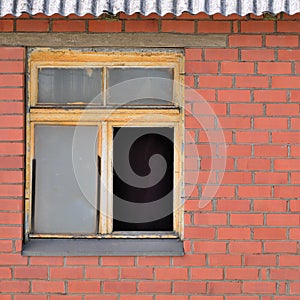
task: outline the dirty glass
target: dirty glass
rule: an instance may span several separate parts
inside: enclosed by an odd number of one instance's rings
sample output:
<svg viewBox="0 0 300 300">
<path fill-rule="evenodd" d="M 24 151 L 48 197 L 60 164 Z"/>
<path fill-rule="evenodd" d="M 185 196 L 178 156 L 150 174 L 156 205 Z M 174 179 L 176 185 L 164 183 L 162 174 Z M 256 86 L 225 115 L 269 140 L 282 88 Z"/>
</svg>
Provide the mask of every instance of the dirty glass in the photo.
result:
<svg viewBox="0 0 300 300">
<path fill-rule="evenodd" d="M 38 71 L 38 103 L 43 104 L 75 104 L 79 103 L 87 104 L 91 103 L 96 104 L 101 104 L 102 102 L 101 98 L 102 82 L 102 68 L 90 68 L 40 68 Z"/>
<path fill-rule="evenodd" d="M 97 166 L 96 162 L 97 126 L 57 126 L 35 125 L 35 162 L 36 168 L 35 172 L 34 211 L 34 233 L 95 233 L 97 220 Z"/>
<path fill-rule="evenodd" d="M 108 68 L 108 104 L 114 105 L 118 104 L 125 105 L 171 105 L 173 100 L 173 68 L 149 68 L 127 67 L 121 67 L 119 68 Z"/>
</svg>

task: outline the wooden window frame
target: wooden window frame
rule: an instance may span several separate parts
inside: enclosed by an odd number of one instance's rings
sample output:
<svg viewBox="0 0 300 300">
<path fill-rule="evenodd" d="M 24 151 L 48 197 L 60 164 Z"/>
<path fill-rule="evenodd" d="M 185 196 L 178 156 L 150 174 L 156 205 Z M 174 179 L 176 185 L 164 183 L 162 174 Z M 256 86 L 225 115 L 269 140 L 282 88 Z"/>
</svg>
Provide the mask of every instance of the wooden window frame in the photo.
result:
<svg viewBox="0 0 300 300">
<path fill-rule="evenodd" d="M 58 50 L 39 48 L 34 50 L 29 54 L 28 67 L 28 100 L 26 120 L 26 173 L 25 196 L 25 239 L 36 238 L 167 238 L 183 238 L 183 202 L 184 198 L 183 189 L 183 150 L 184 122 L 183 97 L 183 75 L 184 57 L 180 52 L 156 50 L 143 52 L 139 51 L 103 51 L 105 52 L 62 49 Z M 34 125 L 69 125 L 98 126 L 98 154 L 101 158 L 101 181 L 105 183 L 108 189 L 100 189 L 100 202 L 99 229 L 97 234 L 79 235 L 57 234 L 43 234 L 33 233 L 31 228 L 33 207 L 32 199 L 33 191 L 32 177 L 34 153 Z M 174 163 L 173 228 L 174 232 L 160 232 L 156 231 L 144 232 L 123 232 L 113 233 L 112 228 L 112 209 L 113 201 L 112 197 L 113 161 L 112 153 L 113 141 L 113 127 L 174 127 Z M 111 106 L 89 108 L 80 104 L 64 105 L 41 105 L 37 103 L 38 95 L 38 68 L 45 67 L 103 67 L 103 78 L 104 104 L 106 97 L 106 68 L 111 66 L 162 67 L 174 67 L 174 106 L 153 105 L 116 108 Z"/>
</svg>

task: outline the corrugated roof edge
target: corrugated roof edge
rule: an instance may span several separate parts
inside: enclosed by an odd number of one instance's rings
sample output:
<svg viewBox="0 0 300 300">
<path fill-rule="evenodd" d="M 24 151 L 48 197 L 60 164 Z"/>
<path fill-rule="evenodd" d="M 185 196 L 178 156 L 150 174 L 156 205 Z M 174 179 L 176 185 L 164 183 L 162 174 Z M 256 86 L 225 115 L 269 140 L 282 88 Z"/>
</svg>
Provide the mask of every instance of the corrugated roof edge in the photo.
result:
<svg viewBox="0 0 300 300">
<path fill-rule="evenodd" d="M 95 16 L 99 16 L 104 13 L 110 13 L 115 15 L 120 12 L 130 15 L 137 13 L 144 15 L 148 15 L 154 13 L 163 16 L 168 13 L 178 16 L 185 12 L 196 14 L 203 12 L 209 15 L 213 15 L 219 13 L 225 16 L 233 14 L 237 14 L 243 16 L 251 13 L 257 15 L 261 15 L 267 12 L 275 15 L 282 12 L 292 15 L 300 12 L 300 0 L 254 0 L 250 1 L 240 0 L 207 0 L 203 1 L 195 0 L 179 0 L 175 1 L 171 0 L 133 0 L 129 1 L 123 0 L 6 0 L 0 2 L 0 17 L 10 14 L 18 17 L 23 13 L 27 13 L 31 15 L 35 15 L 41 13 L 49 16 L 55 14 L 59 14 L 63 16 L 67 16 L 73 14 L 80 16 L 91 14 Z"/>
</svg>

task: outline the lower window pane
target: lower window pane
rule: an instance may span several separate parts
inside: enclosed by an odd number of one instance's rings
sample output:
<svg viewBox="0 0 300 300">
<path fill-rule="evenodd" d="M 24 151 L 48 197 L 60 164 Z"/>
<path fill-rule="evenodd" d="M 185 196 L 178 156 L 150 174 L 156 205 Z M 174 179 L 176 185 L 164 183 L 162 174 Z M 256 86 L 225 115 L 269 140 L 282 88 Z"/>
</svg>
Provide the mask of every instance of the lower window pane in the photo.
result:
<svg viewBox="0 0 300 300">
<path fill-rule="evenodd" d="M 123 128 L 114 128 L 113 159 L 114 168 L 113 183 L 114 202 L 113 203 L 113 231 L 173 231 L 173 181 L 174 147 L 174 128 L 145 127 L 137 128 L 121 127 Z"/>
<path fill-rule="evenodd" d="M 36 167 L 35 178 L 34 217 L 33 229 L 35 233 L 68 233 L 73 234 L 92 233 L 96 233 L 97 229 L 97 173 L 96 156 L 97 134 L 98 130 L 97 126 L 57 126 L 35 125 L 35 153 Z"/>
</svg>

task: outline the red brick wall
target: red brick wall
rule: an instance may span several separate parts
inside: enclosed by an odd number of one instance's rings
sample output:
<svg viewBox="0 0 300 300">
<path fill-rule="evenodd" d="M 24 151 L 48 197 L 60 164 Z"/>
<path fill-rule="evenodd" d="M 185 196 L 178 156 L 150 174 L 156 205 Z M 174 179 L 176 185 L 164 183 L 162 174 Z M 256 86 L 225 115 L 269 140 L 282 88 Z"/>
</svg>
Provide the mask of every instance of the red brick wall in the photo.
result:
<svg viewBox="0 0 300 300">
<path fill-rule="evenodd" d="M 280 15 L 277 20 L 265 20 L 261 17 L 215 16 L 185 14 L 176 18 L 171 14 L 162 18 L 152 15 L 145 17 L 137 15 L 129 16 L 121 14 L 118 20 L 95 19 L 91 16 L 66 18 L 56 15 L 50 18 L 40 15 L 33 17 L 23 16 L 17 19 L 8 16 L 0 20 L 0 30 L 4 32 L 85 32 L 123 31 L 131 32 L 225 33 L 227 37 L 227 46 L 223 48 L 186 49 L 186 84 L 199 94 L 186 93 L 186 107 L 191 113 L 187 112 L 186 125 L 186 184 L 199 173 L 198 184 L 185 204 L 185 257 L 24 257 L 20 256 L 23 225 L 24 139 L 24 69 L 25 49 L 0 47 L 0 261 L 0 300 L 34 300 L 126 300 L 295 300 L 300 299 L 300 203 L 298 199 L 300 192 L 300 120 L 299 115 L 300 93 L 300 51 L 299 46 L 300 14 L 292 16 Z M 227 163 L 223 180 L 214 200 L 203 209 L 199 208 L 199 198 L 210 170 L 210 147 L 203 129 L 195 121 L 193 116 L 201 117 L 200 95 L 210 103 L 222 126 L 227 144 Z M 200 157 L 193 157 L 192 144 L 196 144 Z M 214 121 L 208 116 L 204 123 L 214 128 Z"/>
</svg>

